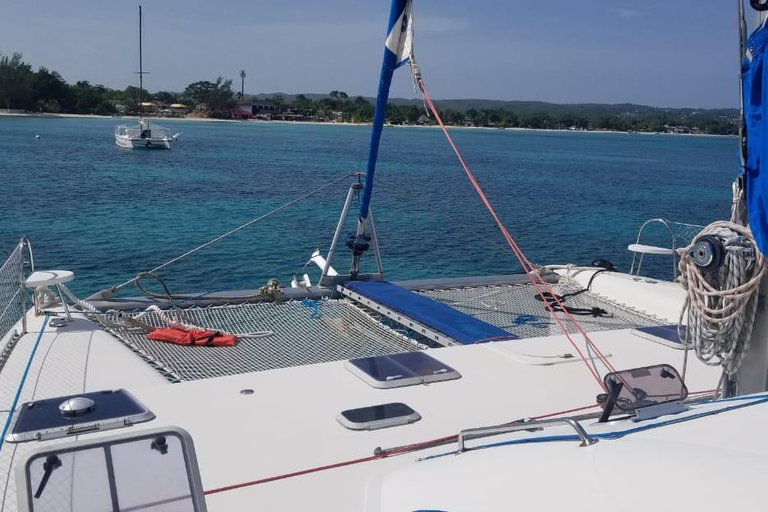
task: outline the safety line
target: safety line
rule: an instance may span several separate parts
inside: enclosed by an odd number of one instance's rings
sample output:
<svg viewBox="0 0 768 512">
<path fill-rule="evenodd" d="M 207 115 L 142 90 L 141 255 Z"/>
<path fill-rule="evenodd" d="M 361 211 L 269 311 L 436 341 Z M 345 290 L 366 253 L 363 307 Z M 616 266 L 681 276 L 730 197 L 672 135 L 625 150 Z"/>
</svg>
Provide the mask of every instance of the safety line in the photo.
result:
<svg viewBox="0 0 768 512">
<path fill-rule="evenodd" d="M 204 495 L 210 495 L 271 482 L 338 468 L 354 465 L 413 452 L 418 450 L 456 441 L 458 435 L 451 435 L 400 447 L 376 453 L 370 456 L 319 466 L 302 470 L 220 487 L 204 491 Z M 556 412 L 533 417 L 530 419 L 542 419 L 593 408 L 599 404 L 590 405 Z"/>
</svg>

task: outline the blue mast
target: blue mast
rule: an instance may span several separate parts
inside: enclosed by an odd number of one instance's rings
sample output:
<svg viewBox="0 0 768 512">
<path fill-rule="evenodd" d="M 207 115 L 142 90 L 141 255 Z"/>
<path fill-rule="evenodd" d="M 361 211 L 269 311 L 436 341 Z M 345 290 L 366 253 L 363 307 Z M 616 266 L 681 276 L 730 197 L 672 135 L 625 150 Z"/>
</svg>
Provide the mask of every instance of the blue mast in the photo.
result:
<svg viewBox="0 0 768 512">
<path fill-rule="evenodd" d="M 405 47 L 408 34 L 411 0 L 392 0 L 383 59 L 374 114 L 365 179 L 361 196 L 357 232 L 348 242 L 348 246 L 353 249 L 353 261 L 351 273 L 353 277 L 357 274 L 360 256 L 368 247 L 367 241 L 371 239 L 365 233 L 366 221 L 368 217 L 373 187 L 373 183 L 380 140 L 386 115 L 387 105 L 391 82 L 395 69 L 408 62 L 410 49 Z"/>
</svg>

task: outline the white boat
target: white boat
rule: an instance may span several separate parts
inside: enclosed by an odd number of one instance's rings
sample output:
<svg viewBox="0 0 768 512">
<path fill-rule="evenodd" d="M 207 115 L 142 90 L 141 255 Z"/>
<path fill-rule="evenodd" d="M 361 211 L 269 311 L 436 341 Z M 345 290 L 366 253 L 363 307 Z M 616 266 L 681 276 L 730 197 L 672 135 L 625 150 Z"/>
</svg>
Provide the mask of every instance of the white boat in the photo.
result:
<svg viewBox="0 0 768 512">
<path fill-rule="evenodd" d="M 640 260 L 632 273 L 619 273 L 606 261 L 590 267 L 559 265 L 532 267 L 497 216 L 498 226 L 526 269 L 526 274 L 386 282 L 369 202 L 391 71 L 407 58 L 411 31 L 410 0 L 394 0 L 368 170 L 362 186 L 356 174 L 343 176 L 148 271 L 82 300 L 70 292 L 71 271 L 36 269 L 31 243 L 24 238 L 0 269 L 0 335 L 0 398 L 3 429 L 0 438 L 0 511 L 167 510 L 177 511 L 324 510 L 381 512 L 439 510 L 555 509 L 609 511 L 753 509 L 762 502 L 762 479 L 768 469 L 768 312 L 756 306 L 766 300 L 761 242 L 744 226 L 742 193 L 737 182 L 732 221 L 702 227 L 664 222 L 671 235 L 669 248 L 642 244 L 643 229 L 629 249 L 641 257 L 680 259 L 671 282 L 641 276 Z M 272 279 L 259 289 L 174 295 L 159 275 L 164 268 L 340 182 L 351 182 L 329 253 L 308 255 L 320 278 L 304 276 L 285 289 Z M 354 197 L 362 192 L 358 231 L 346 239 L 352 262 L 349 275 L 337 271 L 344 222 Z M 142 296 L 117 296 L 120 291 L 135 283 Z M 142 282 L 154 278 L 164 291 L 152 294 Z M 366 274 L 359 263 L 367 256 L 375 270 Z M 422 78 L 416 77 L 431 106 Z"/>
<path fill-rule="evenodd" d="M 131 149 L 171 149 L 171 145 L 178 138 L 179 134 L 171 135 L 170 130 L 150 122 L 141 116 L 142 100 L 141 96 L 143 89 L 143 61 L 142 38 L 142 9 L 139 5 L 139 58 L 140 68 L 138 73 L 139 77 L 139 91 L 138 106 L 140 114 L 138 124 L 134 125 L 120 125 L 115 128 L 115 143 L 122 148 Z"/>
<path fill-rule="evenodd" d="M 176 141 L 177 136 L 172 136 L 169 129 L 150 122 L 142 118 L 136 125 L 120 125 L 115 128 L 115 141 L 118 146 L 129 149 L 171 149 L 171 144 Z"/>
</svg>

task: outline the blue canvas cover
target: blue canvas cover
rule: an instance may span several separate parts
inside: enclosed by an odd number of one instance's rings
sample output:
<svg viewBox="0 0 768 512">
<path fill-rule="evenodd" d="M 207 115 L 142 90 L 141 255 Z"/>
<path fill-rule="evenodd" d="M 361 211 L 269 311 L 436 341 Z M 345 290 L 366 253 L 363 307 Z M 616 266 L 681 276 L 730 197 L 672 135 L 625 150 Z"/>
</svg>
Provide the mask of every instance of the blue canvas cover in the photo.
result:
<svg viewBox="0 0 768 512">
<path fill-rule="evenodd" d="M 476 318 L 454 309 L 449 306 L 385 281 L 353 281 L 344 284 L 346 288 L 382 305 L 449 337 L 463 344 L 472 344 L 485 341 L 508 339 L 517 339 L 518 337 L 500 328 L 482 321 Z"/>
<path fill-rule="evenodd" d="M 742 65 L 743 77 L 743 97 L 747 142 L 744 174 L 747 206 L 749 223 L 758 247 L 764 255 L 768 254 L 768 131 L 763 124 L 768 118 L 768 78 L 765 63 L 765 51 L 768 40 L 768 29 L 764 23 L 747 39 L 747 48 L 752 59 L 745 59 Z M 762 173 L 762 161 L 766 161 L 766 173 Z"/>
</svg>

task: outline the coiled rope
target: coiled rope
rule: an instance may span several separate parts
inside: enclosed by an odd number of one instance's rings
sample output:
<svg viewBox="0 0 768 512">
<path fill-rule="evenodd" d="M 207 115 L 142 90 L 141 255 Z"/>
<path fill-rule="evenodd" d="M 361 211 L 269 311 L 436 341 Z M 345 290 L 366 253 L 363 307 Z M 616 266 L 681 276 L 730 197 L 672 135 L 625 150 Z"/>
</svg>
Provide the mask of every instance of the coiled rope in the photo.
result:
<svg viewBox="0 0 768 512">
<path fill-rule="evenodd" d="M 698 358 L 704 363 L 711 366 L 722 366 L 725 375 L 734 375 L 749 349 L 751 334 L 757 309 L 757 297 L 759 284 L 766 267 L 765 259 L 757 247 L 750 228 L 731 222 L 717 221 L 704 228 L 692 241 L 690 246 L 678 249 L 679 258 L 680 282 L 686 293 L 686 298 L 678 326 L 679 336 L 689 348 L 693 348 Z M 696 265 L 691 254 L 694 246 L 705 234 L 717 237 L 723 244 L 726 252 L 720 269 L 708 272 Z M 687 318 L 687 330 L 683 326 L 683 318 Z"/>
</svg>

